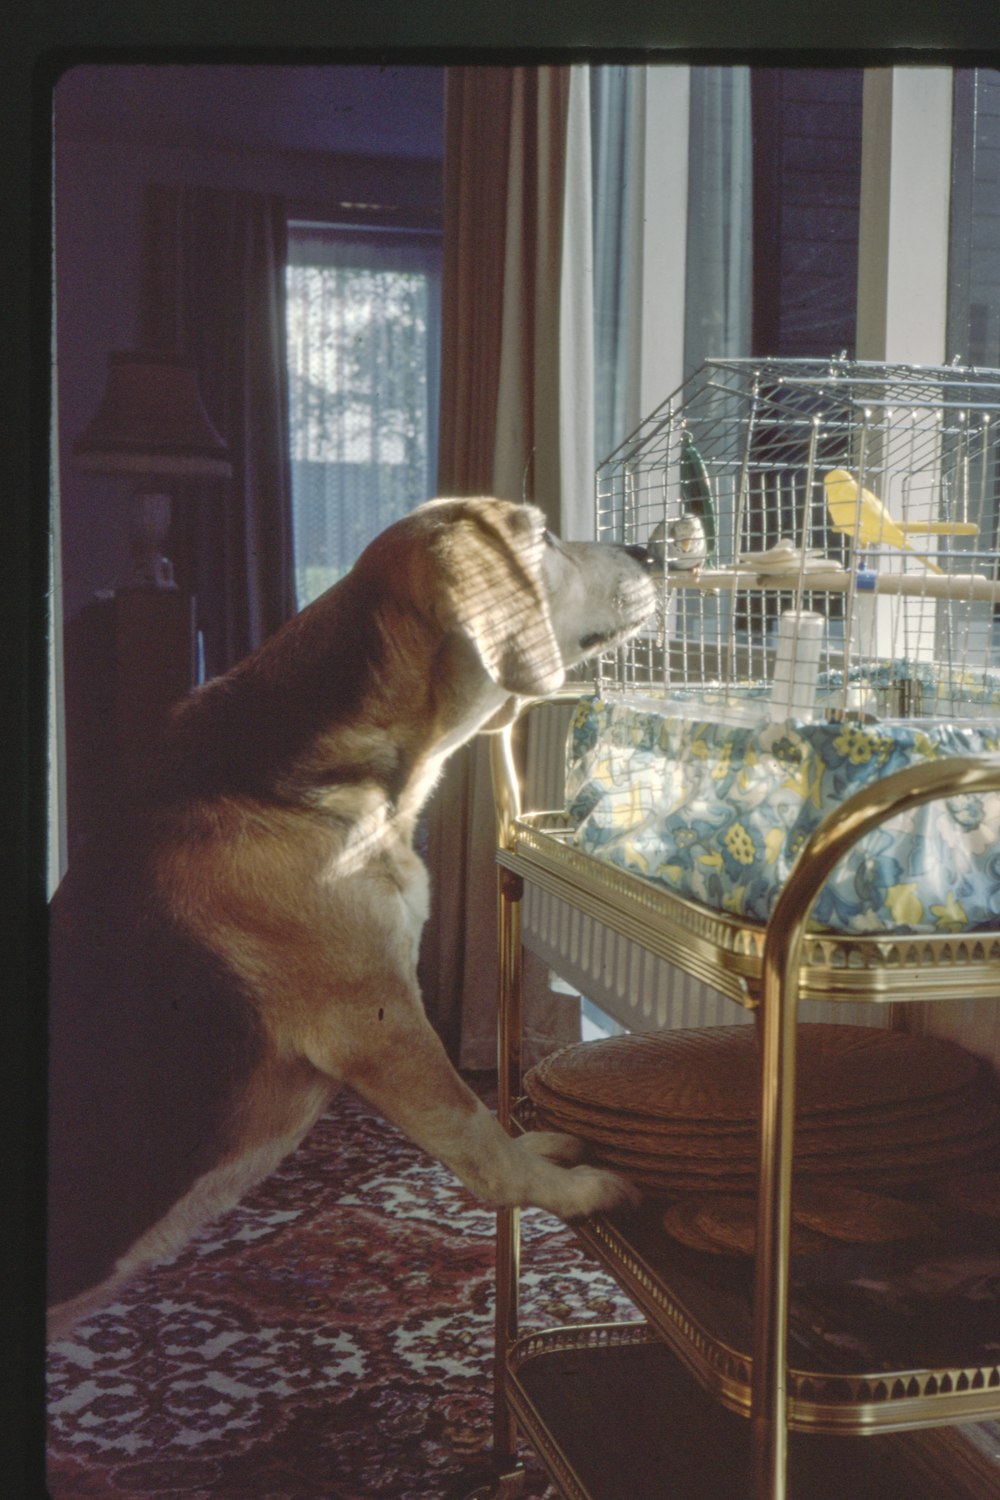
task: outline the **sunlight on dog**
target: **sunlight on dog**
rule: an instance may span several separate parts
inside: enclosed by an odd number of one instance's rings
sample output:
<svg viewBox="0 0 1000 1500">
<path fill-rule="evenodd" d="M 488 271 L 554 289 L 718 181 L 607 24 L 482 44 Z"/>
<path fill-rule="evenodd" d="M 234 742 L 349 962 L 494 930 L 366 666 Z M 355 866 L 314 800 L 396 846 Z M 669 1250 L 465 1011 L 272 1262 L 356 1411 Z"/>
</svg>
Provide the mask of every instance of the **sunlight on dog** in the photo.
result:
<svg viewBox="0 0 1000 1500">
<path fill-rule="evenodd" d="M 430 906 L 427 871 L 412 847 L 416 819 L 449 754 L 477 733 L 509 723 L 525 699 L 554 691 L 573 663 L 628 638 L 654 609 L 654 593 L 642 550 L 556 540 L 535 507 L 479 498 L 431 501 L 385 531 L 363 553 L 351 573 L 226 675 L 193 692 L 175 711 L 147 780 L 87 843 L 53 900 L 51 918 L 49 1279 L 54 1333 L 106 1300 L 143 1265 L 178 1252 L 196 1229 L 231 1206 L 300 1142 L 341 1083 L 348 1083 L 490 1205 L 535 1204 L 568 1219 L 622 1203 L 631 1189 L 611 1172 L 581 1164 L 571 1138 L 542 1134 L 512 1140 L 460 1078 L 424 1013 L 416 972 L 420 934 Z"/>
</svg>

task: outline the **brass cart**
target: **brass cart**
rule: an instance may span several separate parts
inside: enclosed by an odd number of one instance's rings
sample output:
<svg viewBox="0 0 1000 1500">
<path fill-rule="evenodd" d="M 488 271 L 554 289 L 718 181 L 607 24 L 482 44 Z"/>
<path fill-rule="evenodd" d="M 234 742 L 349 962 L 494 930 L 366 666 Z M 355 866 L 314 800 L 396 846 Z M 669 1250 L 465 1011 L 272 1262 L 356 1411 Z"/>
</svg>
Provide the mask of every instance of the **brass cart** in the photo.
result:
<svg viewBox="0 0 1000 1500">
<path fill-rule="evenodd" d="M 762 1110 L 757 1251 L 750 1292 L 741 1305 L 671 1264 L 670 1252 L 631 1215 L 598 1217 L 576 1226 L 578 1235 L 633 1301 L 644 1322 L 553 1329 L 518 1336 L 519 1213 L 509 1209 L 498 1214 L 494 1451 L 497 1496 L 518 1493 L 517 1434 L 523 1432 L 562 1494 L 577 1500 L 653 1500 L 667 1496 L 736 1495 L 731 1479 L 711 1480 L 719 1456 L 703 1445 L 698 1463 L 704 1489 L 665 1479 L 658 1465 L 669 1461 L 676 1476 L 677 1455 L 710 1406 L 728 1443 L 744 1441 L 752 1500 L 809 1500 L 830 1494 L 853 1500 L 855 1491 L 812 1481 L 865 1434 L 908 1434 L 888 1441 L 893 1463 L 925 1431 L 1000 1417 L 1000 1363 L 865 1370 L 827 1359 L 813 1369 L 788 1350 L 801 1348 L 789 1314 L 790 1220 L 797 1029 L 801 1001 L 896 1003 L 1000 996 L 1000 933 L 859 937 L 809 930 L 810 911 L 828 875 L 860 838 L 895 814 L 936 799 L 1000 790 L 1000 755 L 946 757 L 900 771 L 858 791 L 822 822 L 804 847 L 767 926 L 709 910 L 578 850 L 562 813 L 523 811 L 509 730 L 493 742 L 493 778 L 497 812 L 500 970 L 499 1117 L 508 1131 L 523 1129 L 520 1047 L 522 986 L 521 905 L 527 889 L 541 890 L 687 974 L 697 975 L 751 1014 L 760 1034 Z M 972 1465 L 970 1495 L 992 1493 L 997 1471 Z M 944 1495 L 915 1485 L 907 1496 Z"/>
</svg>

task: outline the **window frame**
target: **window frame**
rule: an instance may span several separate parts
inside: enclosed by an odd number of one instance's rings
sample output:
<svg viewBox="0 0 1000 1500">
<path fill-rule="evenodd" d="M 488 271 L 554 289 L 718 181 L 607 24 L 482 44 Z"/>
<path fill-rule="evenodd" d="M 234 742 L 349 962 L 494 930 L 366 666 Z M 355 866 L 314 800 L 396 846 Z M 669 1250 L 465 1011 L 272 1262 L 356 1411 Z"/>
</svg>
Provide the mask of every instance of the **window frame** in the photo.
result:
<svg viewBox="0 0 1000 1500">
<path fill-rule="evenodd" d="M 865 70 L 862 121 L 862 165 L 856 343 L 858 359 L 928 365 L 947 363 L 947 316 L 952 155 L 952 120 L 953 68 L 914 66 Z"/>
</svg>

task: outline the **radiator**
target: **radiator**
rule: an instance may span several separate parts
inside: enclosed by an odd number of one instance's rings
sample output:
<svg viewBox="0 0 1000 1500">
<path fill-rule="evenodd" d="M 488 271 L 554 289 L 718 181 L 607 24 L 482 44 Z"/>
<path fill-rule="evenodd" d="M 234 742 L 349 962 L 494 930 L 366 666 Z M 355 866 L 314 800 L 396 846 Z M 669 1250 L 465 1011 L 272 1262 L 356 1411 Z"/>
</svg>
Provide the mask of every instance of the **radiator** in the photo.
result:
<svg viewBox="0 0 1000 1500">
<path fill-rule="evenodd" d="M 528 885 L 522 907 L 522 938 L 525 948 L 537 955 L 573 992 L 586 997 L 626 1030 L 654 1030 L 737 1024 L 752 1021 L 752 1014 L 707 984 L 650 953 L 550 893 Z M 567 730 L 575 704 L 556 701 L 537 706 L 527 717 L 523 755 L 522 793 L 526 812 L 563 808 Z M 888 1016 L 884 1008 L 861 1004 L 808 1002 L 801 1005 L 801 1019 L 861 1025 L 887 1025 Z"/>
</svg>

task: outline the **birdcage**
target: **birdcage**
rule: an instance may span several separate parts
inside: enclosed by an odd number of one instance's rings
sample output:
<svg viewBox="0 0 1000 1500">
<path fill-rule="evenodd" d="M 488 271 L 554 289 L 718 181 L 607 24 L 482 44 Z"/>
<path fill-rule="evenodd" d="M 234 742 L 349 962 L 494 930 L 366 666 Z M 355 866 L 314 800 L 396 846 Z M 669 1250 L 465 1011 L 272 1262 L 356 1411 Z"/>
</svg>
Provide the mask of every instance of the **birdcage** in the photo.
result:
<svg viewBox="0 0 1000 1500">
<path fill-rule="evenodd" d="M 626 648 L 600 662 L 599 685 L 713 706 L 721 718 L 1000 719 L 998 539 L 1000 371 L 878 364 L 838 358 L 830 361 L 711 359 L 606 459 L 597 471 L 596 510 L 598 539 L 646 544 L 660 565 L 660 601 L 655 622 Z"/>
</svg>

